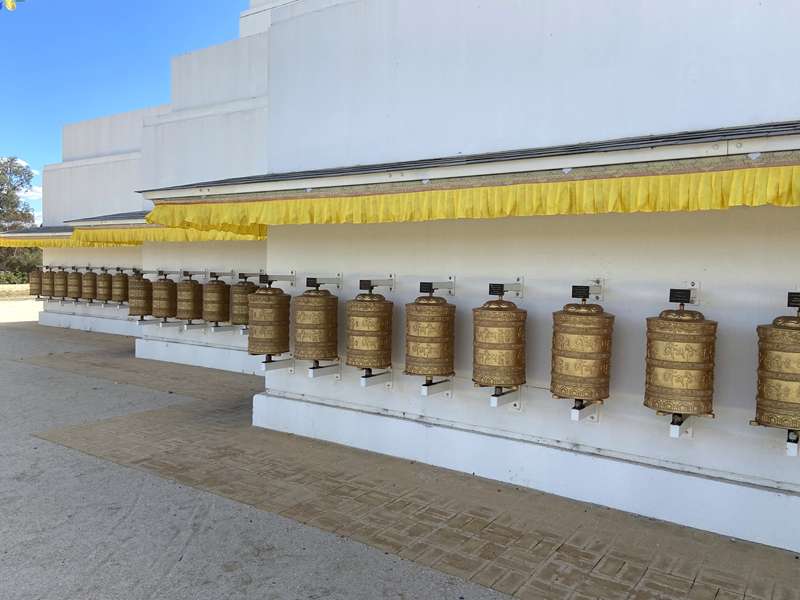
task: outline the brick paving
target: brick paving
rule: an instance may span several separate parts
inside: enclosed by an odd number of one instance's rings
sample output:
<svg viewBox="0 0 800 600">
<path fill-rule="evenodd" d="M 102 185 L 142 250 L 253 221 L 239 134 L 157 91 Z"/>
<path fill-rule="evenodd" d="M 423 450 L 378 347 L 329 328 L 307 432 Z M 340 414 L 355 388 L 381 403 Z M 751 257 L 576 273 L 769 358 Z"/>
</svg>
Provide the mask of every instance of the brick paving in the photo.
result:
<svg viewBox="0 0 800 600">
<path fill-rule="evenodd" d="M 233 384 L 232 376 L 180 366 L 181 377 L 192 372 L 196 401 L 43 433 L 41 438 L 118 463 L 137 468 L 335 533 L 518 598 L 589 599 L 715 599 L 800 600 L 800 559 L 792 553 L 746 542 L 420 464 L 322 442 L 250 427 L 250 396 L 214 395 L 214 387 L 228 383 L 248 388 L 253 380 Z M 131 363 L 147 363 L 148 385 L 173 385 L 176 367 L 126 359 Z M 113 367 L 84 363 L 83 368 L 124 378 L 143 368 L 126 369 L 122 356 Z"/>
</svg>

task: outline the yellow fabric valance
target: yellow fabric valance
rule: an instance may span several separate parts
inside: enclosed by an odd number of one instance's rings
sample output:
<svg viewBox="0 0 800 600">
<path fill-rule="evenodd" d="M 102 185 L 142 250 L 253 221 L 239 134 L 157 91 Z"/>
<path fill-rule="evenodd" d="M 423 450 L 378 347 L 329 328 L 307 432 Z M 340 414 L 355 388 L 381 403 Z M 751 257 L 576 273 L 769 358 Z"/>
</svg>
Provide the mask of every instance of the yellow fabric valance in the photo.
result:
<svg viewBox="0 0 800 600">
<path fill-rule="evenodd" d="M 73 238 L 79 242 L 120 243 L 169 242 L 229 241 L 249 241 L 266 239 L 266 227 L 260 227 L 263 233 L 259 235 L 216 230 L 204 231 L 183 228 L 154 226 L 105 228 L 101 227 L 93 228 L 79 228 L 74 231 Z"/>
<path fill-rule="evenodd" d="M 486 187 L 443 189 L 398 193 L 247 201 L 205 202 L 197 201 L 158 203 L 146 221 L 172 227 L 189 227 L 200 230 L 215 229 L 246 232 L 259 225 L 355 223 L 384 223 L 449 219 L 482 219 L 521 216 L 720 210 L 738 206 L 800 206 L 800 166 L 774 166 L 702 172 L 499 185 Z"/>
<path fill-rule="evenodd" d="M 53 238 L 45 237 L 41 238 L 17 236 L 13 237 L 8 237 L 0 236 L 0 247 L 27 247 L 50 248 L 106 247 L 112 247 L 138 245 L 133 243 L 91 242 L 76 240 L 70 237 L 60 238 Z"/>
</svg>

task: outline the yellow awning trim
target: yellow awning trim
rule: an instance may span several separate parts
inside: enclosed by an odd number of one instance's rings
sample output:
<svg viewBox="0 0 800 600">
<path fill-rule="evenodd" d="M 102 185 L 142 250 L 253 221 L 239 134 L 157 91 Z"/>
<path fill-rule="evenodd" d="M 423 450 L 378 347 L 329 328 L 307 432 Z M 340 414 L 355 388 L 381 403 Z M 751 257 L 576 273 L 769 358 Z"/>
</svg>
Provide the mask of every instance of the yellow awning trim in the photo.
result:
<svg viewBox="0 0 800 600">
<path fill-rule="evenodd" d="M 160 203 L 147 216 L 147 221 L 171 227 L 189 227 L 201 230 L 216 229 L 247 232 L 260 225 L 356 223 L 386 223 L 448 219 L 484 219 L 521 216 L 720 210 L 738 206 L 800 206 L 800 166 L 775 166 L 703 172 L 530 183 L 481 187 L 336 197 L 280 199 L 251 201 Z"/>
<path fill-rule="evenodd" d="M 245 234 L 218 230 L 206 231 L 173 227 L 145 226 L 144 227 L 90 228 L 79 228 L 74 231 L 73 238 L 81 242 L 123 243 L 162 242 L 234 241 L 248 241 L 265 239 L 266 227 L 259 228 L 265 232 L 261 235 Z"/>
<path fill-rule="evenodd" d="M 27 247 L 50 248 L 107 247 L 112 247 L 138 245 L 133 243 L 124 244 L 120 243 L 88 242 L 76 240 L 72 238 L 45 238 L 23 237 L 6 237 L 0 236 L 0 247 Z"/>
</svg>

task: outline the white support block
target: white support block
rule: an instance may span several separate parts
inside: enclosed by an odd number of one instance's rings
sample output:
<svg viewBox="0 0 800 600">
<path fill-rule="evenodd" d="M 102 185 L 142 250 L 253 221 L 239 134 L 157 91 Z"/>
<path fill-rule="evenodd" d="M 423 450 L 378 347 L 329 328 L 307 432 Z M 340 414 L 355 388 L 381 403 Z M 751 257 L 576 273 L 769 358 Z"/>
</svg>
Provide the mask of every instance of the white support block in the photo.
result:
<svg viewBox="0 0 800 600">
<path fill-rule="evenodd" d="M 680 425 L 669 424 L 669 437 L 675 439 L 693 439 L 693 428 L 691 424 L 691 417 L 686 417 Z"/>
<path fill-rule="evenodd" d="M 386 369 L 388 370 L 379 373 L 375 373 L 368 375 L 362 375 L 359 380 L 362 388 L 370 387 L 383 384 L 387 389 L 391 389 L 393 384 L 392 379 L 392 373 L 391 369 Z"/>
<path fill-rule="evenodd" d="M 800 445 L 796 442 L 786 441 L 786 456 L 791 457 L 798 457 L 798 448 Z"/>
<path fill-rule="evenodd" d="M 172 322 L 169 321 L 165 322 L 161 321 L 160 323 L 159 321 L 159 327 L 164 328 L 178 327 L 181 328 L 183 327 L 184 323 L 176 321 L 172 321 Z"/>
<path fill-rule="evenodd" d="M 444 380 L 420 385 L 420 395 L 423 397 L 427 397 L 439 394 L 442 394 L 448 398 L 452 397 L 452 388 L 453 390 L 452 380 L 448 379 Z"/>
<path fill-rule="evenodd" d="M 500 394 L 492 394 L 489 398 L 489 406 L 492 408 L 499 408 L 503 406 L 510 405 L 511 408 L 518 411 L 522 410 L 521 394 L 519 389 L 506 391 Z"/>
<path fill-rule="evenodd" d="M 600 403 L 586 404 L 581 408 L 572 408 L 570 411 L 570 420 L 576 422 L 599 423 L 600 417 Z"/>
<path fill-rule="evenodd" d="M 287 370 L 288 373 L 293 374 L 295 369 L 295 363 L 294 358 L 288 355 L 290 357 L 281 359 L 268 361 L 262 361 L 260 364 L 260 369 L 265 372 L 268 372 L 280 370 Z"/>
<path fill-rule="evenodd" d="M 193 330 L 205 330 L 208 326 L 206 323 L 202 322 L 200 323 L 186 323 L 181 327 L 181 331 L 185 332 Z"/>
<path fill-rule="evenodd" d="M 337 361 L 330 364 L 324 365 L 312 366 L 307 369 L 307 374 L 308 378 L 313 379 L 329 376 L 333 376 L 336 381 L 341 381 L 341 363 Z"/>
<path fill-rule="evenodd" d="M 231 325 L 213 325 L 208 328 L 208 332 L 213 334 L 216 333 L 234 331 L 239 328 L 239 326 Z"/>
</svg>

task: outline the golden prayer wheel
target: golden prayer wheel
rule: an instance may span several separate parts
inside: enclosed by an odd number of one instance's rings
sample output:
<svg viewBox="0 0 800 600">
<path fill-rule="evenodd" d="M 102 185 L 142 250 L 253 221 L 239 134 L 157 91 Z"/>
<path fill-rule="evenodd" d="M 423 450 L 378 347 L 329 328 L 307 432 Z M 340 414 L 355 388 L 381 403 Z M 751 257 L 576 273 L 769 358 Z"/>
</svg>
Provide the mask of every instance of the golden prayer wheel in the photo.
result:
<svg viewBox="0 0 800 600">
<path fill-rule="evenodd" d="M 203 319 L 203 286 L 197 281 L 190 279 L 185 279 L 177 284 L 177 305 L 176 316 L 178 319 L 191 321 Z"/>
<path fill-rule="evenodd" d="M 338 297 L 323 289 L 309 289 L 295 299 L 294 333 L 295 349 L 294 355 L 296 359 L 317 361 L 324 360 L 335 360 L 338 356 Z"/>
<path fill-rule="evenodd" d="M 782 316 L 776 318 L 771 325 L 761 325 L 757 327 L 759 342 L 759 353 L 756 422 L 762 425 L 800 431 L 800 316 Z"/>
<path fill-rule="evenodd" d="M 67 297 L 67 274 L 64 270 L 54 271 L 53 280 L 53 297 L 59 298 L 63 298 Z"/>
<path fill-rule="evenodd" d="M 231 286 L 230 294 L 231 312 L 231 316 L 230 320 L 233 325 L 248 325 L 249 321 L 249 309 L 248 296 L 257 290 L 257 286 L 252 282 L 244 280 L 237 283 Z"/>
<path fill-rule="evenodd" d="M 67 275 L 67 297 L 76 300 L 80 299 L 82 292 L 82 274 L 78 271 L 70 271 Z"/>
<path fill-rule="evenodd" d="M 152 317 L 165 319 L 177 316 L 177 290 L 176 283 L 172 280 L 168 278 L 161 278 L 152 283 Z"/>
<path fill-rule="evenodd" d="M 692 310 L 663 310 L 658 317 L 647 318 L 647 342 L 645 396 L 644 405 L 659 412 L 681 415 L 713 415 L 712 403 L 713 395 L 715 349 L 717 322 L 705 319 L 704 314 Z"/>
<path fill-rule="evenodd" d="M 347 322 L 346 341 L 346 364 L 363 369 L 387 368 L 391 366 L 392 342 L 392 321 L 393 303 L 386 300 L 383 295 L 371 293 L 363 293 L 346 303 L 346 316 Z"/>
<path fill-rule="evenodd" d="M 147 316 L 152 314 L 153 303 L 152 282 L 140 273 L 136 273 L 128 279 L 129 315 L 142 317 Z"/>
<path fill-rule="evenodd" d="M 456 307 L 439 296 L 426 295 L 416 298 L 415 302 L 406 305 L 405 374 L 429 377 L 435 376 L 450 376 L 454 374 L 455 321 Z"/>
<path fill-rule="evenodd" d="M 106 302 L 112 299 L 112 275 L 104 271 L 103 271 L 97 275 L 96 286 L 96 300 Z"/>
<path fill-rule="evenodd" d="M 39 269 L 35 269 L 29 273 L 29 294 L 33 296 L 38 296 L 42 295 L 42 271 Z"/>
<path fill-rule="evenodd" d="M 122 272 L 117 272 L 112 276 L 111 281 L 112 290 L 111 295 L 112 302 L 122 303 L 128 301 L 129 291 L 129 276 Z"/>
<path fill-rule="evenodd" d="M 230 318 L 230 285 L 215 278 L 203 285 L 203 305 L 202 317 L 206 322 L 214 323 L 227 322 Z"/>
<path fill-rule="evenodd" d="M 563 310 L 553 313 L 554 326 L 552 342 L 551 393 L 558 397 L 587 402 L 599 402 L 609 397 L 610 364 L 614 316 L 605 312 L 599 304 L 571 303 L 564 306 Z"/>
<path fill-rule="evenodd" d="M 248 352 L 253 355 L 278 355 L 289 351 L 290 347 L 289 339 L 290 323 L 290 303 L 291 297 L 279 288 L 268 287 L 259 289 L 248 297 L 249 305 L 249 317 Z"/>
<path fill-rule="evenodd" d="M 473 359 L 473 381 L 480 386 L 491 387 L 513 387 L 526 384 L 526 325 L 527 311 L 519 308 L 512 302 L 501 299 L 488 301 L 483 306 L 473 309 L 473 326 L 474 336 Z"/>
<path fill-rule="evenodd" d="M 42 272 L 41 289 L 41 295 L 45 297 L 53 297 L 54 293 L 54 274 L 52 270 L 47 270 Z"/>
<path fill-rule="evenodd" d="M 97 293 L 97 274 L 92 271 L 88 271 L 82 274 L 82 287 L 81 298 L 87 300 L 92 301 L 96 299 Z"/>
</svg>

